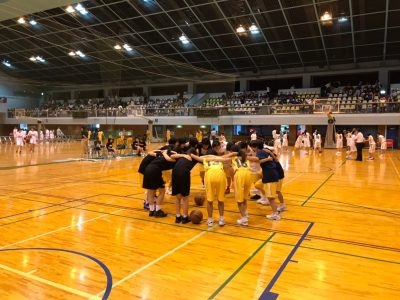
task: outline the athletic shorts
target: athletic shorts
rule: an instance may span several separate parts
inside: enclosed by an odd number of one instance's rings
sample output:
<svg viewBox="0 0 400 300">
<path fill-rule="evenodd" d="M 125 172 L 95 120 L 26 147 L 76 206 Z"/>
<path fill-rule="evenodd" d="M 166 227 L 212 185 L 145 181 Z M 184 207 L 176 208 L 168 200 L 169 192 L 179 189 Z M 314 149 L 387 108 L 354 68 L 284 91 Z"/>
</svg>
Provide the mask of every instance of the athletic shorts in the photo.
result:
<svg viewBox="0 0 400 300">
<path fill-rule="evenodd" d="M 212 202 L 216 200 L 219 201 L 224 201 L 226 186 L 227 188 L 227 181 L 225 175 L 224 177 L 222 172 L 220 173 L 212 174 L 206 173 L 205 178 L 205 185 L 207 200 L 208 202 Z"/>
<path fill-rule="evenodd" d="M 252 183 L 254 184 L 259 180 L 262 178 L 262 172 L 261 172 L 254 174 L 255 173 L 251 173 L 251 175 Z"/>
<path fill-rule="evenodd" d="M 264 188 L 266 195 L 267 198 L 276 198 L 277 194 L 277 186 L 278 182 L 271 182 L 269 183 L 264 183 Z"/>
<path fill-rule="evenodd" d="M 246 171 L 237 171 L 234 177 L 235 197 L 236 202 L 241 203 L 247 198 L 250 193 L 250 190 L 253 182 L 252 179 L 252 175 L 250 172 Z"/>
</svg>

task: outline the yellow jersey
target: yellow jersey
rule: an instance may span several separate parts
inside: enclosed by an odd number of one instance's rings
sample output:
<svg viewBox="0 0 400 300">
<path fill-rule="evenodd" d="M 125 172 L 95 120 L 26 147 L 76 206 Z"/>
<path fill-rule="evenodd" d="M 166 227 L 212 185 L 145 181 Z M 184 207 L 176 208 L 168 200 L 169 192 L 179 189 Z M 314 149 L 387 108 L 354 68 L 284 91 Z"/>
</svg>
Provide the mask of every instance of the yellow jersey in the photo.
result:
<svg viewBox="0 0 400 300">
<path fill-rule="evenodd" d="M 203 165 L 204 163 L 204 168 L 207 173 L 212 174 L 220 172 L 223 172 L 223 166 L 222 162 L 214 161 L 208 161 L 205 159 L 204 158 Z"/>
<path fill-rule="evenodd" d="M 247 159 L 245 162 L 242 162 L 240 158 L 238 157 L 232 159 L 232 167 L 233 167 L 235 171 L 244 170 L 250 171 L 250 163 Z"/>
</svg>

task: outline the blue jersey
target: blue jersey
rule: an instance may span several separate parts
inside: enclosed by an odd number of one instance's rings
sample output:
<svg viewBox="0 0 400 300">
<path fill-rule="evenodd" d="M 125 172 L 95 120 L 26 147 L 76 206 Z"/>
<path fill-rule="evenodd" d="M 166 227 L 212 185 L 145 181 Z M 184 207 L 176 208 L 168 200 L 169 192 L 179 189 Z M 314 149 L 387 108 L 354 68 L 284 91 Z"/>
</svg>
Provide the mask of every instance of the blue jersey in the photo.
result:
<svg viewBox="0 0 400 300">
<path fill-rule="evenodd" d="M 263 183 L 275 182 L 279 182 L 279 177 L 278 173 L 276 169 L 276 163 L 273 161 L 270 161 L 263 163 L 259 166 L 261 166 L 263 175 L 262 180 Z M 260 160 L 267 158 L 271 156 L 270 154 L 262 150 L 259 150 L 256 155 Z"/>
</svg>

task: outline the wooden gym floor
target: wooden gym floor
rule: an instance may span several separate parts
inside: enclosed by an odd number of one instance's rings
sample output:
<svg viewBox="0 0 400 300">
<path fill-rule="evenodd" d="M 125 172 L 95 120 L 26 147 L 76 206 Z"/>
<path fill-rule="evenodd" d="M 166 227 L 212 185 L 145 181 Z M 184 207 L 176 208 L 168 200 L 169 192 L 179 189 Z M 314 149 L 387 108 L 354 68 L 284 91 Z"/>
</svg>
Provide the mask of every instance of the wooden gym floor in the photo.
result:
<svg viewBox="0 0 400 300">
<path fill-rule="evenodd" d="M 42 145 L 35 154 L 15 155 L 13 145 L 0 145 L 0 230 L 1 234 L 0 257 L 0 299 L 242 299 L 331 299 L 400 299 L 399 279 L 400 275 L 400 197 L 399 152 L 389 152 L 385 159 L 360 162 L 344 160 L 344 156 L 336 156 L 334 150 L 327 150 L 322 155 L 284 154 L 281 159 L 286 172 L 284 191 L 289 210 L 280 222 L 265 219 L 271 208 L 249 202 L 250 225 L 247 229 L 236 226 L 238 215 L 232 194 L 226 198 L 226 226 L 209 228 L 204 224 L 174 224 L 174 198 L 166 196 L 164 208 L 171 216 L 161 219 L 149 218 L 142 208 L 144 194 L 136 171 L 140 160 L 136 158 L 105 160 L 96 162 L 67 160 L 79 157 L 80 147 L 78 143 L 58 145 Z M 192 195 L 202 191 L 197 169 L 193 170 Z"/>
</svg>

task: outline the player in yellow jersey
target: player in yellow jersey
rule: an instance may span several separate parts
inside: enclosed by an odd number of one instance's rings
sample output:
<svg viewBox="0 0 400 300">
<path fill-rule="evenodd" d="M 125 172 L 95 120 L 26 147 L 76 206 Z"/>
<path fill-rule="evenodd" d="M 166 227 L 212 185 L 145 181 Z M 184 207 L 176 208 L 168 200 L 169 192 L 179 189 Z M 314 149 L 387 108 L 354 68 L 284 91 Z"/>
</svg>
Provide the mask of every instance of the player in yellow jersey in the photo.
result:
<svg viewBox="0 0 400 300">
<path fill-rule="evenodd" d="M 248 226 L 247 202 L 247 198 L 250 192 L 251 187 L 253 183 L 253 177 L 251 171 L 250 163 L 245 152 L 235 145 L 231 149 L 232 152 L 237 152 L 239 156 L 232 158 L 232 166 L 234 170 L 234 175 L 233 179 L 235 191 L 235 199 L 237 203 L 239 211 L 241 215 L 241 219 L 237 220 L 238 225 Z"/>
<path fill-rule="evenodd" d="M 166 140 L 168 143 L 171 137 L 171 133 L 169 129 L 167 129 L 166 132 Z"/>
<path fill-rule="evenodd" d="M 218 205 L 219 215 L 220 215 L 218 224 L 221 226 L 225 226 L 224 215 L 224 196 L 227 183 L 226 177 L 223 168 L 223 161 L 230 160 L 230 158 L 226 158 L 210 155 L 200 157 L 192 154 L 192 158 L 197 160 L 203 163 L 204 168 L 205 172 L 205 185 L 207 200 L 207 208 L 208 218 L 207 223 L 209 227 L 214 226 L 213 216 L 212 218 L 213 210 L 213 204 L 214 200 L 218 200 Z"/>
<path fill-rule="evenodd" d="M 102 144 L 103 138 L 104 133 L 102 132 L 104 131 L 100 130 L 98 132 L 97 138 L 98 136 L 98 142 L 99 140 L 100 144 Z"/>
</svg>

